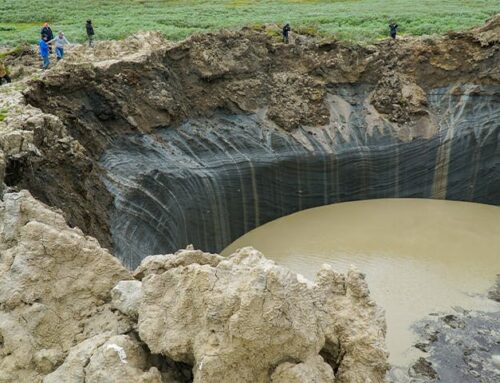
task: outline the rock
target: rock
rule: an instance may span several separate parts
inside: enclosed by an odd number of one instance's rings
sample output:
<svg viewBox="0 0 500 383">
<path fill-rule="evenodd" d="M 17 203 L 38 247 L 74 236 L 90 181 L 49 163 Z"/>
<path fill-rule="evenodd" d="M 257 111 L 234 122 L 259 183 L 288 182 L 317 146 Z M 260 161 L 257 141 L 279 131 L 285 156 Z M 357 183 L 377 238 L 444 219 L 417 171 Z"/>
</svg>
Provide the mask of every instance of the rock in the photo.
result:
<svg viewBox="0 0 500 383">
<path fill-rule="evenodd" d="M 330 116 L 326 102 L 326 93 L 324 85 L 311 77 L 284 72 L 273 75 L 271 89 L 271 96 L 267 113 L 267 117 L 278 125 L 287 130 L 292 131 L 304 125 L 317 126 L 325 125 L 329 122 Z"/>
<path fill-rule="evenodd" d="M 172 252 L 189 243 L 215 253 L 247 230 L 299 209 L 348 200 L 387 197 L 433 197 L 499 204 L 496 165 L 498 99 L 498 16 L 481 29 L 434 38 L 411 38 L 367 47 L 300 36 L 292 47 L 275 42 L 265 31 L 229 31 L 195 36 L 175 44 L 163 40 L 157 33 L 131 37 L 124 42 L 100 42 L 97 50 L 79 46 L 55 68 L 39 75 L 22 94 L 11 86 L 1 88 L 0 109 L 8 111 L 0 122 L 0 175 L 8 188 L 0 208 L 0 382 L 83 382 L 86 378 L 104 379 L 99 370 L 106 367 L 122 380 L 167 380 L 163 365 L 175 370 L 176 363 L 158 362 L 147 348 L 177 360 L 185 371 L 193 365 L 195 381 L 268 381 L 272 379 L 330 379 L 328 364 L 337 382 L 381 382 L 388 365 L 383 342 L 385 329 L 382 315 L 370 297 L 362 274 L 352 270 L 346 277 L 325 266 L 314 284 L 273 264 L 249 248 L 227 259 L 192 249 L 149 258 L 134 272 L 139 281 L 130 282 L 132 275 L 93 239 L 69 226 L 79 226 L 134 267 L 147 255 Z M 466 352 L 444 351 L 461 368 L 454 376 L 491 376 L 493 361 L 476 345 Z M 444 330 L 473 343 L 470 323 L 478 318 L 438 321 Z M 27 187 L 36 198 L 62 210 L 66 219 L 26 194 L 9 192 Z M 486 315 L 485 344 L 495 337 L 494 320 Z M 119 357 L 121 349 L 135 361 L 125 369 Z M 439 338 L 428 349 L 441 347 Z M 132 334 L 138 327 L 142 340 Z"/>
<path fill-rule="evenodd" d="M 314 284 L 266 259 L 254 249 L 246 248 L 214 265 L 185 262 L 174 268 L 167 268 L 161 273 L 152 273 L 143 278 L 143 300 L 139 309 L 138 329 L 140 337 L 154 353 L 160 353 L 176 361 L 193 365 L 194 382 L 268 382 L 275 366 L 284 360 L 296 360 L 299 366 L 283 366 L 275 376 L 300 376 L 306 374 L 328 376 L 329 369 L 318 362 L 319 353 L 326 348 L 329 360 L 339 371 L 336 382 L 372 381 L 382 382 L 387 366 L 384 344 L 385 323 L 378 308 L 368 299 L 358 273 L 352 272 L 345 282 L 330 269 L 324 269 L 318 284 Z M 192 257 L 191 250 L 186 250 L 186 257 Z M 176 255 L 182 259 L 184 251 Z M 157 268 L 150 259 L 147 263 Z"/>
<path fill-rule="evenodd" d="M 348 272 L 347 277 L 334 271 L 330 265 L 323 265 L 316 278 L 316 285 L 317 299 L 315 305 L 321 308 L 319 314 L 326 341 L 321 352 L 323 357 L 336 370 L 336 382 L 361 382 L 368 381 L 377 382 L 382 381 L 388 367 L 386 360 L 385 340 L 386 326 L 384 314 L 370 298 L 365 276 L 354 268 Z"/>
<path fill-rule="evenodd" d="M 334 374 L 332 368 L 327 364 L 323 360 L 320 356 L 314 356 L 304 362 L 296 364 L 287 362 L 281 364 L 276 368 L 271 376 L 271 383 L 302 383 L 306 382 L 313 383 L 330 383 L 334 382 Z"/>
<path fill-rule="evenodd" d="M 418 377 L 422 377 L 430 379 L 432 381 L 439 380 L 439 376 L 432 366 L 432 362 L 431 364 L 427 359 L 421 357 L 417 361 L 410 369 L 410 376 Z"/>
<path fill-rule="evenodd" d="M 140 302 L 142 298 L 142 282 L 134 280 L 128 281 L 120 281 L 111 291 L 112 302 L 112 306 L 120 311 L 124 314 L 129 316 L 133 318 L 137 318 L 138 314 L 138 309 Z"/>
<path fill-rule="evenodd" d="M 390 70 L 385 76 L 380 79 L 372 95 L 372 103 L 377 110 L 382 113 L 388 115 L 389 119 L 394 122 L 403 123 L 416 119 L 415 116 L 427 113 L 425 108 L 428 104 L 426 92 L 419 86 L 408 76 Z"/>
<path fill-rule="evenodd" d="M 43 349 L 39 351 L 34 355 L 34 362 L 36 366 L 36 370 L 42 374 L 47 374 L 54 370 L 58 366 L 63 362 L 64 358 L 64 353 L 57 349 Z"/>
<path fill-rule="evenodd" d="M 148 362 L 148 355 L 138 342 L 126 335 L 118 335 L 111 338 L 97 349 L 90 359 L 89 363 L 85 368 L 85 383 L 91 383 L 162 383 L 163 381 L 159 370 Z"/>
<path fill-rule="evenodd" d="M 70 350 L 62 365 L 60 366 L 53 372 L 44 377 L 43 383 L 58 383 L 62 382 L 69 383 L 86 383 L 86 376 L 85 367 L 88 365 L 91 358 L 100 346 L 104 344 L 111 336 L 108 334 L 99 334 L 85 340 L 70 349 Z"/>
<path fill-rule="evenodd" d="M 253 248 L 245 248 L 228 258 L 195 250 L 191 246 L 170 256 L 162 255 L 147 258 L 136 272 L 143 281 L 133 280 L 129 272 L 91 237 L 87 237 L 78 229 L 68 227 L 62 215 L 37 201 L 26 191 L 5 193 L 0 208 L 0 382 L 70 383 L 140 382 L 144 383 L 235 382 L 332 381 L 335 370 L 337 383 L 361 381 L 382 382 L 387 366 L 387 354 L 384 347 L 385 324 L 381 312 L 370 299 L 364 276 L 353 269 L 345 277 L 324 266 L 315 283 L 274 264 Z M 137 327 L 140 339 L 134 331 Z"/>
<path fill-rule="evenodd" d="M 144 259 L 134 272 L 135 278 L 142 279 L 147 276 L 153 274 L 161 274 L 173 268 L 194 264 L 216 266 L 225 258 L 216 254 L 205 253 L 205 252 L 188 247 L 186 250 L 179 250 L 176 254 L 149 256 Z"/>
<path fill-rule="evenodd" d="M 446 315 L 440 319 L 447 325 L 454 329 L 458 328 L 462 328 L 465 327 L 465 322 L 461 320 L 458 316 L 451 314 L 447 315 Z"/>
<path fill-rule="evenodd" d="M 437 319 L 426 319 L 416 324 L 416 332 L 426 347 L 426 357 L 419 359 L 409 372 L 416 382 L 427 382 L 431 379 L 447 382 L 475 382 L 479 380 L 486 382 L 496 382 L 498 375 L 498 366 L 494 360 L 500 353 L 500 349 L 497 341 L 500 336 L 498 321 L 500 317 L 500 312 L 490 312 L 455 310 L 455 314 L 440 314 Z M 402 381 L 395 379 L 395 383 Z"/>
<path fill-rule="evenodd" d="M 500 302 L 500 274 L 497 275 L 497 276 L 495 285 L 488 291 L 488 296 L 489 298 L 498 302 Z"/>
<path fill-rule="evenodd" d="M 119 280 L 131 278 L 130 273 L 92 238 L 84 236 L 80 230 L 69 228 L 61 215 L 32 198 L 27 191 L 16 193 L 6 193 L 0 205 L 0 326 L 0 369 L 3 374 L 1 382 L 39 382 L 42 376 L 58 366 L 75 343 L 103 332 L 117 333 L 130 328 L 130 321 L 112 313 L 109 303 L 111 289 Z"/>
</svg>

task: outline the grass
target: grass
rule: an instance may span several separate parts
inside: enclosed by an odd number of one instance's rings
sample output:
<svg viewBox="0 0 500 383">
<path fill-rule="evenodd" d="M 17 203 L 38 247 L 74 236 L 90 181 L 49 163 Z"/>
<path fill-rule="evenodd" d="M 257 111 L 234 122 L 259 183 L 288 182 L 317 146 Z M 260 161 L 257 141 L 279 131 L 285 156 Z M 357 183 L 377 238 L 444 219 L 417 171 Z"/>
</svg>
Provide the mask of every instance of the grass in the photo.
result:
<svg viewBox="0 0 500 383">
<path fill-rule="evenodd" d="M 179 40 L 193 33 L 261 24 L 290 22 L 293 28 L 315 31 L 342 39 L 364 42 L 368 42 L 387 37 L 389 20 L 395 20 L 400 26 L 400 33 L 413 35 L 438 34 L 453 30 L 461 30 L 481 24 L 488 18 L 500 11 L 500 2 L 496 0 L 370 0 L 288 0 L 251 0 L 71 0 L 53 0 L 47 3 L 30 0 L 0 0 L 0 46 L 15 46 L 26 42 L 33 43 L 37 41 L 42 23 L 48 21 L 52 26 L 54 33 L 61 30 L 65 32 L 70 42 L 82 42 L 85 38 L 85 19 L 93 19 L 97 39 L 121 39 L 140 30 L 153 30 L 162 32 L 168 39 Z"/>
</svg>

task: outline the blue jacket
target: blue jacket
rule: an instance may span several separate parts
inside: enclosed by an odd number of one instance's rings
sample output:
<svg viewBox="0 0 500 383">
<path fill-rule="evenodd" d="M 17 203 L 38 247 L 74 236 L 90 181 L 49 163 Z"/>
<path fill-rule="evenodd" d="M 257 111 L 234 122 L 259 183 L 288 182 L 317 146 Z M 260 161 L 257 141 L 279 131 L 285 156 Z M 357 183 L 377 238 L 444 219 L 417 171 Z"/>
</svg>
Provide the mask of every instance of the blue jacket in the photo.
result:
<svg viewBox="0 0 500 383">
<path fill-rule="evenodd" d="M 42 39 L 41 39 L 39 43 L 39 46 L 40 56 L 44 57 L 45 56 L 49 56 L 49 47 L 47 43 L 47 42 Z"/>
</svg>

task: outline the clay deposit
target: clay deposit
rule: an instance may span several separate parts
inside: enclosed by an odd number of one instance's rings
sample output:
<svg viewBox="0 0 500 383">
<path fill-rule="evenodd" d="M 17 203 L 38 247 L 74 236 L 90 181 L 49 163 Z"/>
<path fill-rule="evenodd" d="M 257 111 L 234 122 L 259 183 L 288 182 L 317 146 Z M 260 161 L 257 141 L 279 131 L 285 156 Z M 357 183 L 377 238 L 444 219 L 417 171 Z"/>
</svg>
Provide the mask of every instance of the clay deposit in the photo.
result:
<svg viewBox="0 0 500 383">
<path fill-rule="evenodd" d="M 135 36 L 121 42 L 99 42 L 95 50 L 82 46 L 72 48 L 62 62 L 42 74 L 30 53 L 12 59 L 14 83 L 0 88 L 0 172 L 3 197 L 0 208 L 0 382 L 260 382 L 382 382 L 388 368 L 383 315 L 371 299 L 363 275 L 354 269 L 343 275 L 325 266 L 311 282 L 277 265 L 247 247 L 226 259 L 213 255 L 250 229 L 295 211 L 341 201 L 389 197 L 439 198 L 500 204 L 500 178 L 498 170 L 500 17 L 495 17 L 479 29 L 437 37 L 410 38 L 364 46 L 300 35 L 290 45 L 280 43 L 274 26 L 193 36 L 179 43 L 171 43 L 152 33 Z"/>
<path fill-rule="evenodd" d="M 382 382 L 388 366 L 384 344 L 385 322 L 382 312 L 370 298 L 364 276 L 354 269 L 344 276 L 325 266 L 312 282 L 277 265 L 252 248 L 246 248 L 227 258 L 191 249 L 182 250 L 174 254 L 147 257 L 132 276 L 110 253 L 100 247 L 95 239 L 86 236 L 78 229 L 68 227 L 61 214 L 50 209 L 25 192 L 6 193 L 0 206 L 2 255 L 0 266 L 0 382 L 142 382 L 146 383 L 201 382 L 332 382 L 335 375 L 335 382 Z"/>
</svg>

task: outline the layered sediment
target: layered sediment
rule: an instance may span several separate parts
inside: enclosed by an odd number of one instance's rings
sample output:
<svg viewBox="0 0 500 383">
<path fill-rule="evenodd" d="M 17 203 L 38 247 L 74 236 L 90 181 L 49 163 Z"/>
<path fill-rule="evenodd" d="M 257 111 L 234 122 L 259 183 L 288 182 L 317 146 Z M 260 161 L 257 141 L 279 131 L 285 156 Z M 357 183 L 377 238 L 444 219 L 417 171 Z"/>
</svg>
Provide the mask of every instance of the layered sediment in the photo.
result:
<svg viewBox="0 0 500 383">
<path fill-rule="evenodd" d="M 387 41 L 371 46 L 360 46 L 299 36 L 289 46 L 276 41 L 268 29 L 197 35 L 177 44 L 167 43 L 155 35 L 130 39 L 127 49 L 113 42 L 107 56 L 84 58 L 85 50 L 34 83 L 26 93 L 27 102 L 56 117 L 65 133 L 85 151 L 76 159 L 67 149 L 57 150 L 50 144 L 38 143 L 42 155 L 25 157 L 7 163 L 8 184 L 30 189 L 39 199 L 63 209 L 70 223 L 95 236 L 128 265 L 134 267 L 148 254 L 170 252 L 190 244 L 216 253 L 241 235 L 262 223 L 299 210 L 334 202 L 387 197 L 415 197 L 448 199 L 500 204 L 499 133 L 498 17 L 479 30 L 436 38 L 411 38 L 395 42 Z"/>
<path fill-rule="evenodd" d="M 435 134 L 407 139 L 398 137 L 395 126 L 381 121 L 378 127 L 368 126 L 376 111 L 370 110 L 368 89 L 347 87 L 335 91 L 328 101 L 332 124 L 321 128 L 300 128 L 291 133 L 275 127 L 257 115 L 249 116 L 218 114 L 210 118 L 194 119 L 175 129 L 159 129 L 152 135 L 130 135 L 116 141 L 101 157 L 101 163 L 108 171 L 105 182 L 115 199 L 110 222 L 116 253 L 129 264 L 136 265 L 145 254 L 154 254 L 183 247 L 189 243 L 217 253 L 248 231 L 262 224 L 304 209 L 338 202 L 390 197 L 437 198 L 481 202 L 495 204 L 500 202 L 498 170 L 498 124 L 500 108 L 495 107 L 495 87 L 465 86 L 459 89 L 432 89 L 426 118 L 434 124 Z"/>
</svg>

